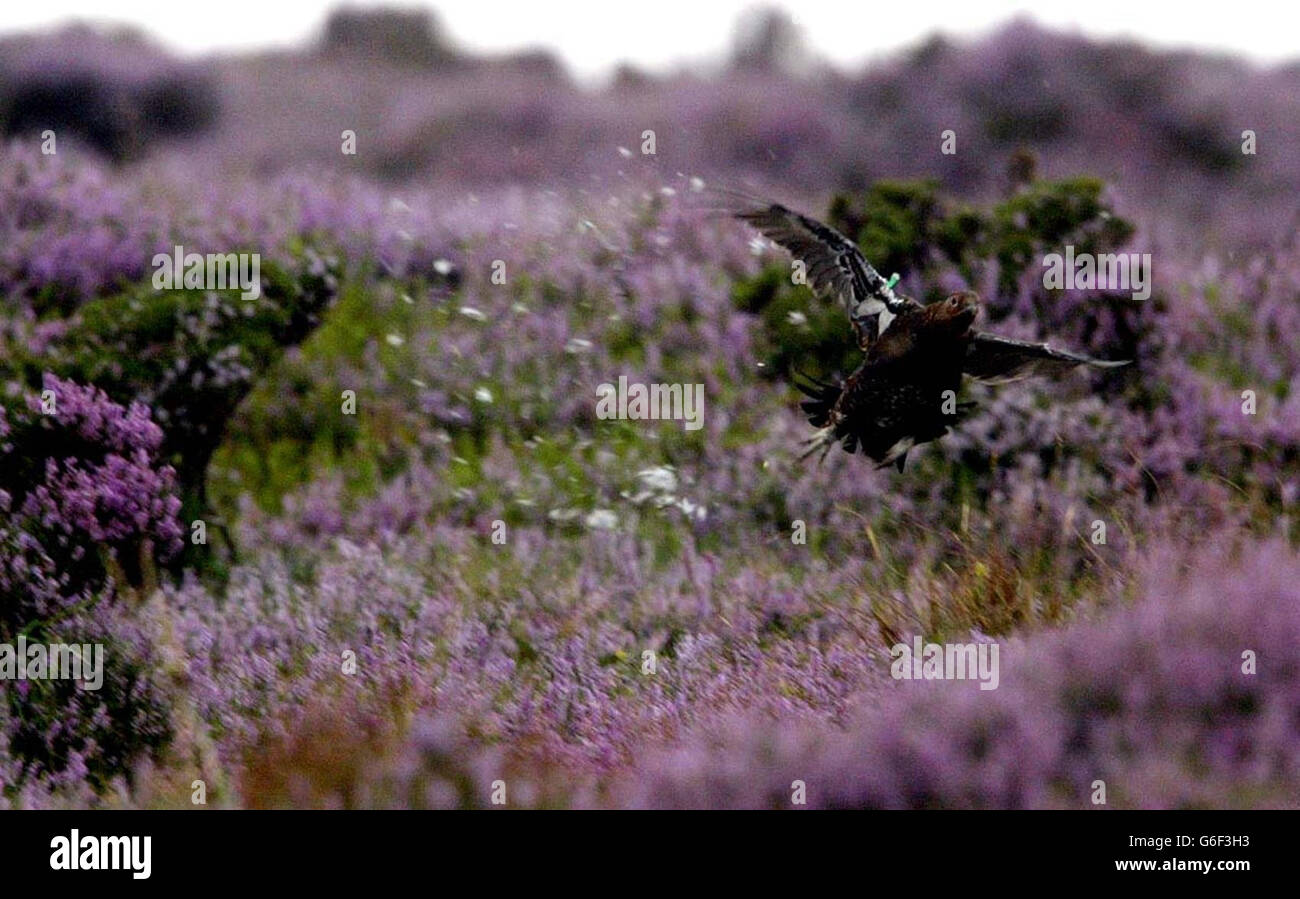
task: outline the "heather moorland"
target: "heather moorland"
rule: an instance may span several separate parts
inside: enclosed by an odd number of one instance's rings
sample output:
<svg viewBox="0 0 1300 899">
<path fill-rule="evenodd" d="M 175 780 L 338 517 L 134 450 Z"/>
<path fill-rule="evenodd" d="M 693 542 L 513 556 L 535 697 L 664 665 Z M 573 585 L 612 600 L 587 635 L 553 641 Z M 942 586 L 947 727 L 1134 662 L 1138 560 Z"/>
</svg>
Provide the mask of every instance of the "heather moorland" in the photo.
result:
<svg viewBox="0 0 1300 899">
<path fill-rule="evenodd" d="M 0 640 L 103 644 L 104 683 L 94 692 L 60 680 L 0 680 L 0 807 L 193 807 L 197 782 L 212 807 L 489 807 L 498 781 L 512 807 L 789 807 L 797 780 L 812 807 L 1093 807 L 1100 780 L 1110 807 L 1294 807 L 1300 794 L 1300 393 L 1300 66 L 1259 68 L 1234 59 L 1100 42 L 1015 22 L 969 43 L 933 39 L 848 73 L 821 65 L 779 25 L 711 71 L 654 76 L 625 67 L 608 85 L 578 84 L 545 53 L 480 58 L 448 44 L 430 19 L 337 13 L 311 48 L 181 61 L 141 36 L 80 30 L 0 37 Z M 980 408 L 954 434 L 916 450 L 901 473 L 842 452 L 801 463 L 805 423 L 791 373 L 848 374 L 856 354 L 844 313 L 791 281 L 789 256 L 715 208 L 717 185 L 769 197 L 832 222 L 909 295 L 928 302 L 965 287 L 981 293 L 986 327 L 1132 365 L 968 390 Z M 891 646 L 914 640 L 997 645 L 999 686 L 891 677 Z M 1152 293 L 1045 286 L 1043 259 L 1065 250 L 1150 254 Z M 704 386 L 700 423 L 598 417 L 597 389 L 618 381 Z M 258 254 L 256 298 L 234 286 L 158 286 L 156 256 L 182 252 Z"/>
</svg>

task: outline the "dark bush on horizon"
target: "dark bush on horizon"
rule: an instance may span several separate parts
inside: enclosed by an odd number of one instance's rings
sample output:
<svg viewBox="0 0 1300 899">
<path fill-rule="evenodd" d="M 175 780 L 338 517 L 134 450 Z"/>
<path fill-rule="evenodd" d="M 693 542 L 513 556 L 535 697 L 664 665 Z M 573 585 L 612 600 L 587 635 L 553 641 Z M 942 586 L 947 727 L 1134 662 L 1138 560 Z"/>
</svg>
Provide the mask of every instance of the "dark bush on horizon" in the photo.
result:
<svg viewBox="0 0 1300 899">
<path fill-rule="evenodd" d="M 0 127 L 4 136 L 38 135 L 49 129 L 59 138 L 73 136 L 116 164 L 140 157 L 151 143 L 199 134 L 213 127 L 221 115 L 217 91 L 209 78 L 194 70 L 179 69 L 155 75 L 137 84 L 91 69 L 59 69 L 35 70 L 15 76 L 8 85 L 0 84 Z"/>
<path fill-rule="evenodd" d="M 434 68 L 457 62 L 459 56 L 447 45 L 440 25 L 432 12 L 425 10 L 389 8 L 362 10 L 342 8 L 332 12 L 326 24 L 322 46 L 325 53 L 331 56 L 357 56 L 377 61 Z"/>
</svg>

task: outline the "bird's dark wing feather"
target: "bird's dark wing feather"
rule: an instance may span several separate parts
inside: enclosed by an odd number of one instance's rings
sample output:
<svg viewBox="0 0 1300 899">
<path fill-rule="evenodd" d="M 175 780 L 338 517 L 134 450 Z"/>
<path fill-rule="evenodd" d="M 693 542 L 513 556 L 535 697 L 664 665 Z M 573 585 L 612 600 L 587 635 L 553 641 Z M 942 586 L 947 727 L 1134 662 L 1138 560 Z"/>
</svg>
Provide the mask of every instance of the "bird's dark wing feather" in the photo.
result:
<svg viewBox="0 0 1300 899">
<path fill-rule="evenodd" d="M 896 295 L 886 280 L 864 258 L 853 241 L 829 226 L 777 204 L 736 211 L 736 217 L 750 224 L 766 237 L 786 249 L 806 266 L 809 284 L 817 296 L 836 301 L 844 307 L 860 336 L 867 345 L 882 333 L 893 317 L 915 301 Z"/>
<path fill-rule="evenodd" d="M 1128 361 L 1105 361 L 1051 347 L 1047 344 L 1015 340 L 977 331 L 969 345 L 963 369 L 965 374 L 977 379 L 991 383 L 1000 383 L 1040 374 L 1051 375 L 1062 373 L 1078 365 L 1088 365 L 1099 368 L 1113 368 L 1128 364 Z"/>
</svg>

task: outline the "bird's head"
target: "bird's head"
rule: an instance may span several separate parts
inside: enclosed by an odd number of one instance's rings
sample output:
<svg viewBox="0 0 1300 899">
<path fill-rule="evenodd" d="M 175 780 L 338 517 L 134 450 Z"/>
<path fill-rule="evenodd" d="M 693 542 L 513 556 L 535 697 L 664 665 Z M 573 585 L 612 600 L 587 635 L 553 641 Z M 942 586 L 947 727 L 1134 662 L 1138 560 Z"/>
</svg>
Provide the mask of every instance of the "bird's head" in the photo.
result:
<svg viewBox="0 0 1300 899">
<path fill-rule="evenodd" d="M 952 294 L 942 301 L 927 307 L 932 323 L 954 334 L 964 334 L 972 325 L 980 310 L 980 299 L 974 291 L 959 291 Z"/>
</svg>

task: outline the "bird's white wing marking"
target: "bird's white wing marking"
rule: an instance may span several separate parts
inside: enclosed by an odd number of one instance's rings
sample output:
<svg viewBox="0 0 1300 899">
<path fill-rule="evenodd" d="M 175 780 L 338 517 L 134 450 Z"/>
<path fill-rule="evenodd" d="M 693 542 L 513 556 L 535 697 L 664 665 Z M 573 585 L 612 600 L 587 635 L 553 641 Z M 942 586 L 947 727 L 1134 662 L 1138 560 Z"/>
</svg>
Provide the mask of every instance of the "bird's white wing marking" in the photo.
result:
<svg viewBox="0 0 1300 899">
<path fill-rule="evenodd" d="M 890 283 L 866 261 L 853 241 L 829 226 L 777 204 L 761 207 L 749 208 L 736 213 L 737 217 L 747 222 L 805 264 L 810 286 L 817 295 L 838 302 L 847 312 L 865 346 L 877 339 L 897 314 L 915 302 L 895 294 Z"/>
</svg>

